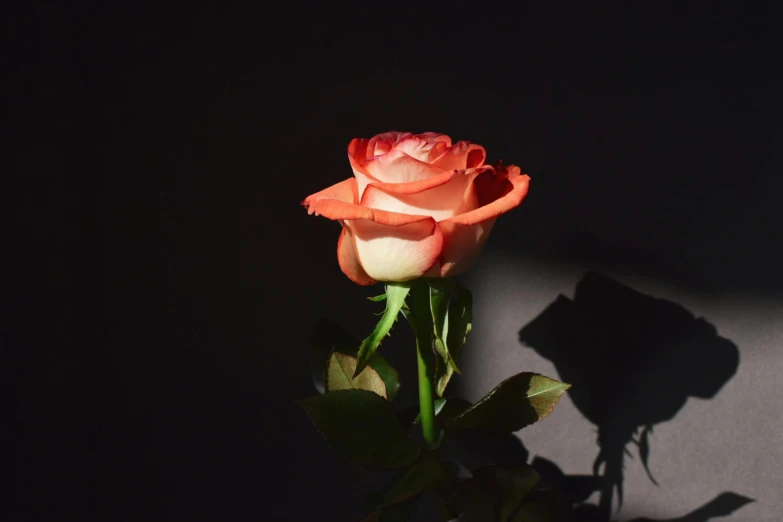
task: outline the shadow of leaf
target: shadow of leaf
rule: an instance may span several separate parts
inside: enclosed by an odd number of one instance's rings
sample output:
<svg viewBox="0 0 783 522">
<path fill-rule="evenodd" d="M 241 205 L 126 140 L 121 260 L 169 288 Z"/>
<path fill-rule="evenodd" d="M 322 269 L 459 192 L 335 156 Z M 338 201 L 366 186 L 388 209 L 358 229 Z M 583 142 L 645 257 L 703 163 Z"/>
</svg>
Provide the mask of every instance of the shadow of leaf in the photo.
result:
<svg viewBox="0 0 783 522">
<path fill-rule="evenodd" d="M 630 522 L 706 522 L 716 518 L 725 517 L 730 515 L 745 505 L 754 501 L 753 499 L 731 492 L 724 492 L 703 506 L 679 518 L 662 520 L 646 518 L 642 517 L 631 520 Z"/>
</svg>

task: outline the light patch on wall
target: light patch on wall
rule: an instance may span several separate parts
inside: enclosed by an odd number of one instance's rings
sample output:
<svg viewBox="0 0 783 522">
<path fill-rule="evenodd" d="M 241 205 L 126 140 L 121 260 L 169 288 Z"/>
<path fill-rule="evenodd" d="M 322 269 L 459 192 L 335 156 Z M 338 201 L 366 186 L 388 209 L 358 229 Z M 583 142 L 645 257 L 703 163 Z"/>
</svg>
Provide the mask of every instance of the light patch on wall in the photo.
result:
<svg viewBox="0 0 783 522">
<path fill-rule="evenodd" d="M 465 375 L 455 381 L 449 393 L 476 401 L 500 381 L 521 371 L 532 371 L 566 381 L 556 363 L 520 341 L 520 330 L 535 320 L 562 296 L 567 301 L 575 299 L 575 290 L 591 270 L 645 304 L 663 307 L 662 326 L 682 318 L 686 335 L 676 329 L 667 361 L 657 361 L 653 352 L 635 380 L 649 379 L 667 387 L 684 386 L 679 400 L 660 412 L 648 437 L 649 449 L 648 468 L 659 485 L 652 483 L 640 459 L 638 444 L 642 428 L 633 435 L 636 442 L 623 442 L 633 458 L 623 457 L 624 508 L 612 517 L 620 522 L 638 517 L 676 518 L 706 506 L 725 491 L 760 501 L 741 506 L 736 515 L 749 520 L 776 520 L 773 515 L 783 510 L 774 481 L 758 478 L 779 476 L 783 467 L 783 453 L 769 449 L 783 446 L 783 410 L 774 391 L 778 376 L 783 372 L 783 316 L 780 303 L 750 295 L 690 293 L 668 282 L 620 271 L 521 258 L 488 249 L 462 281 L 474 294 L 474 327 L 460 363 Z M 588 419 L 569 391 L 549 418 L 518 433 L 532 459 L 541 457 L 554 462 L 566 475 L 590 475 L 599 452 L 597 424 Z M 681 379 L 687 361 L 677 362 L 678 349 L 686 357 L 692 335 L 701 347 L 695 365 L 706 373 L 723 371 L 721 375 L 693 390 L 679 382 L 667 382 L 665 371 L 655 364 L 671 367 L 673 379 Z M 655 410 L 656 394 L 650 393 L 645 407 Z M 634 325 L 618 324 L 617 328 L 634 329 Z M 589 502 L 596 504 L 600 495 L 595 493 Z M 625 373 L 626 368 L 617 367 L 617 376 Z M 605 365 L 618 363 L 610 358 Z M 614 496 L 613 511 L 618 506 Z"/>
</svg>

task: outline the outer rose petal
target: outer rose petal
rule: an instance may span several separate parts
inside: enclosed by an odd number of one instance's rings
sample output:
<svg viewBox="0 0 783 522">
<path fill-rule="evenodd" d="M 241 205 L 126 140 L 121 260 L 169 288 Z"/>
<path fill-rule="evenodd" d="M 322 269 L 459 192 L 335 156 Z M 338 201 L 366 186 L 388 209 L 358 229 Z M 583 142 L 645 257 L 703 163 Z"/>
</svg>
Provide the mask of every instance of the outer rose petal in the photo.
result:
<svg viewBox="0 0 783 522">
<path fill-rule="evenodd" d="M 338 261 L 343 272 L 356 283 L 366 285 L 378 280 L 393 281 L 402 281 L 420 277 L 435 264 L 442 249 L 443 235 L 435 220 L 428 216 L 397 213 L 362 207 L 354 203 L 357 197 L 357 181 L 351 178 L 310 196 L 303 201 L 310 214 L 320 215 L 341 222 L 344 228 L 338 243 Z"/>
<path fill-rule="evenodd" d="M 477 195 L 479 199 L 484 205 L 470 212 L 450 218 L 446 221 L 467 225 L 476 224 L 501 215 L 518 206 L 527 194 L 529 186 L 530 177 L 526 175 L 521 175 L 519 167 L 513 166 L 507 167 L 509 176 L 505 179 L 500 178 L 502 183 L 495 186 L 490 186 L 486 189 L 479 188 Z M 482 179 L 477 177 L 473 186 L 479 185 Z M 482 193 L 483 190 L 495 192 L 490 194 Z M 492 174 L 484 174 L 489 178 Z"/>
<path fill-rule="evenodd" d="M 313 207 L 319 202 L 327 200 L 336 200 L 348 203 L 358 203 L 358 199 L 357 184 L 355 178 L 350 178 L 345 180 L 309 196 L 301 203 L 312 210 L 308 213 L 312 214 L 315 210 Z"/>
<path fill-rule="evenodd" d="M 477 193 L 479 201 L 491 201 L 485 205 L 475 210 L 445 220 L 439 223 L 444 235 L 444 247 L 438 263 L 426 274 L 431 277 L 449 277 L 465 272 L 473 263 L 481 252 L 497 217 L 518 206 L 527 194 L 529 186 L 529 176 L 520 174 L 519 167 L 512 166 L 508 168 L 508 178 L 495 174 L 484 174 L 488 178 L 496 176 L 495 182 L 499 177 L 500 183 L 482 183 L 478 177 L 473 184 L 491 193 Z"/>
<path fill-rule="evenodd" d="M 484 167 L 475 169 L 452 171 L 442 176 L 438 176 L 419 182 L 407 183 L 402 190 L 394 184 L 369 184 L 360 200 L 362 206 L 407 214 L 419 214 L 431 216 L 439 221 L 476 209 L 479 203 L 478 196 L 471 188 L 474 180 L 477 176 L 492 167 Z M 416 188 L 420 190 L 409 190 Z"/>
<path fill-rule="evenodd" d="M 357 182 L 354 178 L 350 178 L 333 186 L 307 197 L 302 203 L 308 210 L 308 214 L 320 215 L 330 219 L 339 221 L 350 220 L 366 220 L 373 221 L 386 226 L 396 227 L 418 222 L 431 220 L 430 216 L 395 213 L 383 210 L 363 207 L 356 204 L 357 198 Z"/>
<path fill-rule="evenodd" d="M 356 253 L 360 263 L 369 277 L 379 281 L 405 281 L 417 278 L 423 275 L 438 261 L 443 245 L 443 235 L 439 226 L 432 217 L 398 226 L 391 226 L 368 220 L 346 220 L 345 224 L 353 235 Z"/>
<path fill-rule="evenodd" d="M 352 281 L 360 285 L 370 285 L 377 282 L 369 276 L 364 269 L 359 261 L 355 247 L 354 239 L 348 227 L 344 226 L 339 238 L 337 248 L 338 262 L 341 269 Z"/>
<path fill-rule="evenodd" d="M 471 225 L 463 225 L 446 221 L 439 223 L 444 235 L 443 251 L 438 261 L 428 272 L 425 276 L 432 277 L 451 277 L 465 272 L 472 266 L 481 253 L 497 218 L 492 218 L 484 222 Z"/>
</svg>

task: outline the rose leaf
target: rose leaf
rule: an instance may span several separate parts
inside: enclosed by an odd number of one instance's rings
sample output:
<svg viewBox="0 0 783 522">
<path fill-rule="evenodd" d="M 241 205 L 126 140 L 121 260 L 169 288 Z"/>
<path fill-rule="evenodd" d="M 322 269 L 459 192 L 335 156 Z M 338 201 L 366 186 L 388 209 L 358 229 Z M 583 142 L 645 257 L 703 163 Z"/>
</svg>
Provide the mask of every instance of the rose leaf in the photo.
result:
<svg viewBox="0 0 783 522">
<path fill-rule="evenodd" d="M 472 296 L 469 290 L 459 285 L 455 285 L 445 316 L 444 326 L 438 339 L 438 332 L 436 326 L 436 340 L 435 344 L 436 352 L 439 348 L 438 343 L 439 339 L 448 357 L 441 356 L 436 367 L 435 379 L 437 395 L 442 397 L 454 372 L 461 373 L 456 364 L 467 341 L 467 336 L 472 328 Z"/>
<path fill-rule="evenodd" d="M 333 449 L 342 456 L 349 459 L 357 464 L 373 468 L 390 469 L 401 469 L 411 465 L 421 456 L 421 449 L 410 441 L 398 423 L 394 415 L 391 403 L 371 391 L 359 389 L 347 389 L 334 391 L 299 401 L 319 431 Z"/>
<path fill-rule="evenodd" d="M 329 320 L 321 319 L 310 336 L 310 360 L 314 384 L 318 392 L 323 394 L 326 390 L 326 377 L 327 369 L 332 353 L 337 353 L 356 358 L 359 342 L 345 330 L 337 324 Z M 369 360 L 369 366 L 378 373 L 385 385 L 385 395 L 391 402 L 396 398 L 400 386 L 399 374 L 384 357 L 377 353 Z"/>
<path fill-rule="evenodd" d="M 387 397 L 386 386 L 383 380 L 375 369 L 370 366 L 366 367 L 356 378 L 352 377 L 356 368 L 357 361 L 356 358 L 334 351 L 330 357 L 326 372 L 325 386 L 326 392 L 349 389 L 362 389 L 371 391 L 386 399 Z"/>
<path fill-rule="evenodd" d="M 488 394 L 456 417 L 445 426 L 448 431 L 474 430 L 489 433 L 502 434 L 514 432 L 546 417 L 552 412 L 555 405 L 570 385 L 534 373 L 524 372 L 509 378 L 502 382 Z"/>
</svg>

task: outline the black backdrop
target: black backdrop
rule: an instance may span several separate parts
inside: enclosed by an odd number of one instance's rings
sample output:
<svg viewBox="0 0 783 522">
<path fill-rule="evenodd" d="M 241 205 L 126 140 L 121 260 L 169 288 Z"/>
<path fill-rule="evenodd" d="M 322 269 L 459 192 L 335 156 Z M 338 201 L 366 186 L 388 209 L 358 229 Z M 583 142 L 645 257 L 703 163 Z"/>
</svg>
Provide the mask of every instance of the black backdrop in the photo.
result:
<svg viewBox="0 0 783 522">
<path fill-rule="evenodd" d="M 350 3 L 316 7 L 298 3 L 177 7 L 135 2 L 101 6 L 54 4 L 27 5 L 7 15 L 3 95 L 11 130 L 4 141 L 15 184 L 7 256 L 7 397 L 11 397 L 9 460 L 16 471 L 9 520 L 41 520 L 43 514 L 106 520 L 341 520 L 355 516 L 362 475 L 333 456 L 292 401 L 312 393 L 304 346 L 308 330 L 322 314 L 343 321 L 360 336 L 372 322 L 362 291 L 342 276 L 335 260 L 336 225 L 308 216 L 298 204 L 305 196 L 350 175 L 344 150 L 351 138 L 390 130 L 437 131 L 485 145 L 490 159 L 519 164 L 533 177 L 528 201 L 497 225 L 490 244 L 515 255 L 557 260 L 597 259 L 706 293 L 730 289 L 777 297 L 783 287 L 779 225 L 781 116 L 780 11 L 772 2 L 660 2 L 574 7 L 558 3 L 478 4 Z"/>
</svg>

